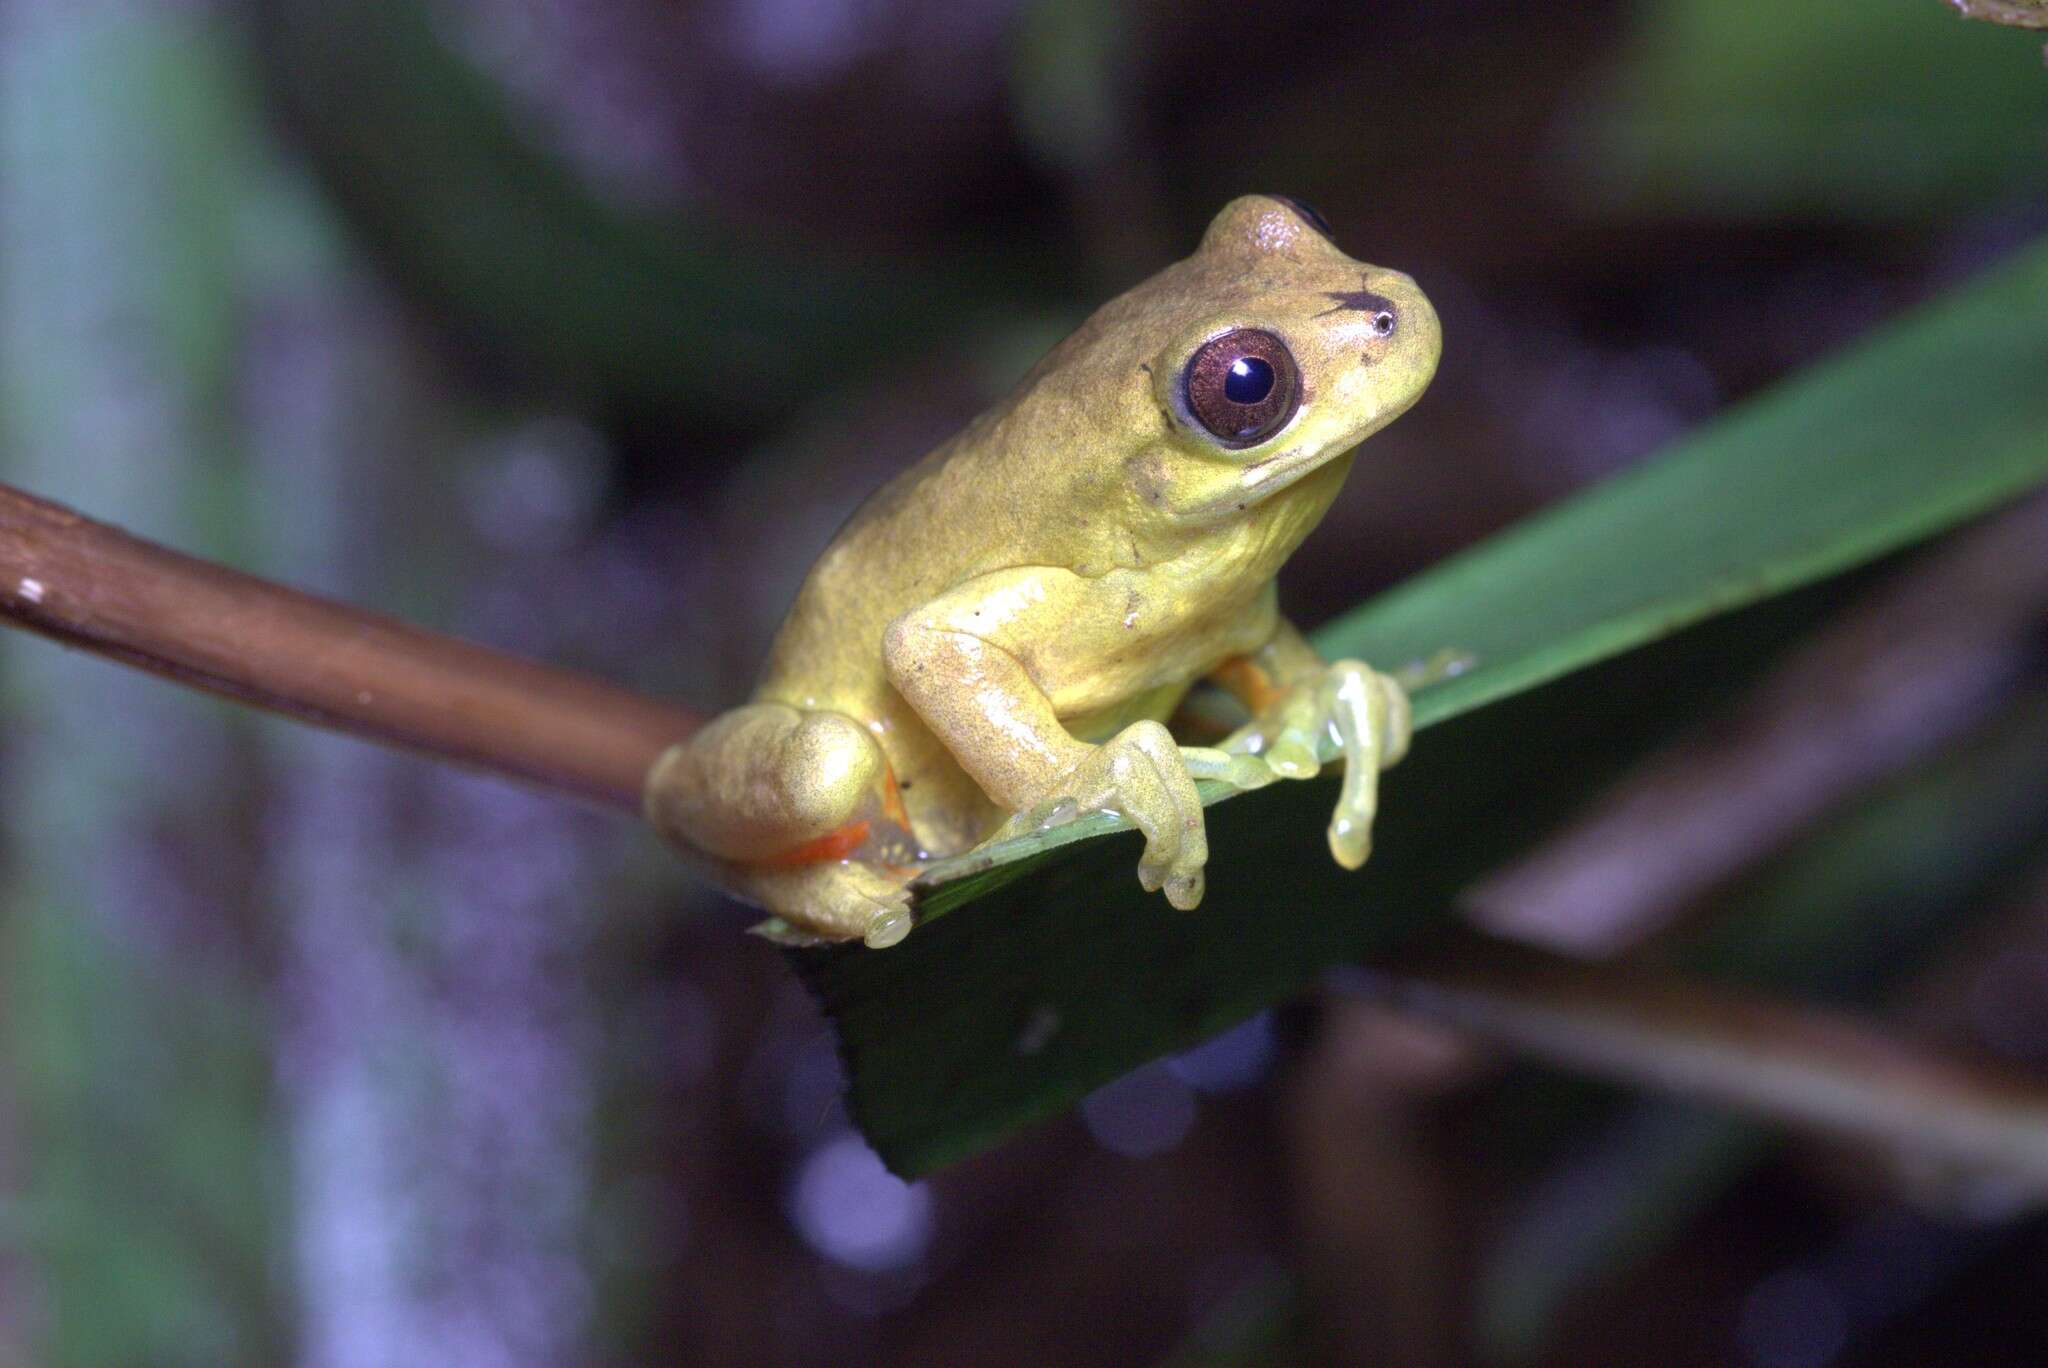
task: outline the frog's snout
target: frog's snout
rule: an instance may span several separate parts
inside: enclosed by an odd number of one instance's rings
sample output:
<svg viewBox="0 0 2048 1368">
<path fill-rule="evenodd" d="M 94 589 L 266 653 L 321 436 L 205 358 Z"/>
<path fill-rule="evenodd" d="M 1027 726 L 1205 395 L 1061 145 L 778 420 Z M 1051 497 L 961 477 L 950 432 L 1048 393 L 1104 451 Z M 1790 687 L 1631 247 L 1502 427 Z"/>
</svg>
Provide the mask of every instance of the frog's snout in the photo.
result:
<svg viewBox="0 0 2048 1368">
<path fill-rule="evenodd" d="M 1389 390 L 1405 390 L 1410 403 L 1432 377 L 1442 350 L 1441 321 L 1432 303 L 1412 278 L 1396 270 L 1367 270 L 1365 291 L 1378 299 L 1380 305 L 1370 314 L 1370 333 L 1360 361 L 1390 370 Z"/>
</svg>

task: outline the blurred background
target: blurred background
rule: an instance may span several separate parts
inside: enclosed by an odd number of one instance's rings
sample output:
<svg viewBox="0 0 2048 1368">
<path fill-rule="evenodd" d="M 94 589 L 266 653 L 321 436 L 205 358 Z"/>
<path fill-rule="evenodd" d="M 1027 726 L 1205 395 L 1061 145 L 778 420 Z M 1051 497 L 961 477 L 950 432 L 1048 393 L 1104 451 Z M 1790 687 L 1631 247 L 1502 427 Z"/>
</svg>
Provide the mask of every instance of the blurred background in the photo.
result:
<svg viewBox="0 0 2048 1368">
<path fill-rule="evenodd" d="M 1089 3 L 1085 0 L 0 0 L 0 477 L 188 551 L 712 708 L 738 700 L 803 569 L 856 499 L 980 409 L 1095 303 L 1186 252 L 1227 197 L 1260 189 L 1313 203 L 1353 255 L 1414 273 L 1443 315 L 1448 345 L 1436 388 L 1371 448 L 1282 583 L 1288 610 L 1310 624 L 1663 443 L 2048 231 L 2048 81 L 2040 36 L 1966 22 L 1937 0 L 1877 0 L 1848 11 L 1747 0 L 1610 3 Z M 265 719 L 15 636 L 0 642 L 0 1363 L 161 1365 L 960 1362 L 1950 1364 L 2048 1359 L 2040 1195 L 1522 1069 L 1326 988 L 1094 1094 L 1076 1113 L 920 1184 L 890 1178 L 849 1125 L 828 1029 L 779 956 L 626 821 Z M 1685 935 L 1761 959 L 1787 988 L 1834 989 L 1958 1048 L 2048 1066 L 2048 505 L 2036 501 L 1717 637 L 1772 643 L 1736 698 L 1705 705 L 1595 806 L 1469 894 L 1468 915 L 1497 934 L 1619 957 Z"/>
</svg>

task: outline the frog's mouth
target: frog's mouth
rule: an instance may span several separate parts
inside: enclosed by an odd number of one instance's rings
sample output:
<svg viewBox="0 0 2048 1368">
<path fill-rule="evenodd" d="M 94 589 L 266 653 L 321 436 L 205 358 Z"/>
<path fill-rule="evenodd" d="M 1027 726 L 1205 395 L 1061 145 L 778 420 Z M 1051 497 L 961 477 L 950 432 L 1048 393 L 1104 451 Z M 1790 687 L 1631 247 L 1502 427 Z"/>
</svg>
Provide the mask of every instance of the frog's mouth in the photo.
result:
<svg viewBox="0 0 2048 1368">
<path fill-rule="evenodd" d="M 1256 500 L 1261 500 L 1291 484 L 1331 460 L 1338 459 L 1355 448 L 1355 444 L 1342 452 L 1280 452 L 1245 467 L 1240 476 L 1240 486 Z"/>
<path fill-rule="evenodd" d="M 1293 448 L 1279 451 L 1241 468 L 1236 479 L 1219 493 L 1195 504 L 1188 511 L 1188 516 L 1200 520 L 1226 518 L 1264 501 L 1332 462 L 1349 456 L 1363 440 L 1362 436 L 1339 448 Z"/>
</svg>

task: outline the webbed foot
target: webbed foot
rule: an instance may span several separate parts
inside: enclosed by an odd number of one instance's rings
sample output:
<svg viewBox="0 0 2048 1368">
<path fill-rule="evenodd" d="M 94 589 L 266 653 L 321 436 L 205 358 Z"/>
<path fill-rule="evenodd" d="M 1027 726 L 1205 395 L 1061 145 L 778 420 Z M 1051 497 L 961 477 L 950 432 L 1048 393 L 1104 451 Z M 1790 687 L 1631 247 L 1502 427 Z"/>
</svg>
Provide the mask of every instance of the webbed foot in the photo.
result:
<svg viewBox="0 0 2048 1368">
<path fill-rule="evenodd" d="M 1412 732 L 1409 697 L 1399 681 L 1354 659 L 1330 663 L 1321 672 L 1287 688 L 1257 718 L 1223 741 L 1219 750 L 1231 756 L 1259 756 L 1277 778 L 1312 778 L 1321 770 L 1320 747 L 1325 738 L 1335 742 L 1344 766 L 1344 778 L 1328 832 L 1329 849 L 1338 863 L 1349 870 L 1360 867 L 1370 855 L 1372 824 L 1377 811 L 1379 773 L 1406 754 Z"/>
<path fill-rule="evenodd" d="M 1197 907 L 1203 894 L 1208 845 L 1196 777 L 1214 778 L 1251 788 L 1270 781 L 1270 774 L 1256 759 L 1205 749 L 1180 747 L 1163 724 L 1148 720 L 1128 726 L 1109 741 L 1095 748 L 1063 778 L 1053 795 L 1012 816 L 991 838 L 998 840 L 1070 821 L 1088 812 L 1107 811 L 1124 816 L 1145 836 L 1145 846 L 1137 874 L 1146 891 L 1164 890 L 1169 903 L 1182 911 Z"/>
</svg>

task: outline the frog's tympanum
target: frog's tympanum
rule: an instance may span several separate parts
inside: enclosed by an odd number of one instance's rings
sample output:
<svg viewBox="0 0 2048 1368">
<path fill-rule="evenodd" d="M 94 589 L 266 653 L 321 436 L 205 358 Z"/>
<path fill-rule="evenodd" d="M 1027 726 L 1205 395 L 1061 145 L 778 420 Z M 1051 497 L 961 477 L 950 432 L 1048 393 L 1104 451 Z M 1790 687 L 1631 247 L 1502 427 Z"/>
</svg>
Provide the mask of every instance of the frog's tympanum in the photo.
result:
<svg viewBox="0 0 2048 1368">
<path fill-rule="evenodd" d="M 1099 309 L 992 409 L 874 495 L 841 530 L 811 571 L 776 640 L 754 698 L 667 752 L 649 775 L 646 810 L 664 835 L 717 859 L 728 884 L 809 936 L 891 945 L 913 926 L 908 883 L 924 860 L 1093 811 L 1116 811 L 1145 835 L 1139 880 L 1185 910 L 1201 900 L 1208 848 L 1196 777 L 1245 787 L 1316 773 L 1318 741 L 1334 737 L 1345 769 L 1328 842 L 1339 863 L 1354 868 L 1367 857 L 1379 773 L 1408 746 L 1408 702 L 1398 683 L 1356 661 L 1324 662 L 1277 610 L 1273 575 L 1333 502 L 1359 444 L 1416 402 L 1439 361 L 1440 328 L 1431 304 L 1407 276 L 1348 258 L 1308 212 L 1288 200 L 1251 196 L 1226 205 L 1193 254 Z M 1242 701 L 1252 721 L 1213 749 L 1178 745 L 1164 724 L 1192 684 L 1211 679 Z"/>
</svg>

